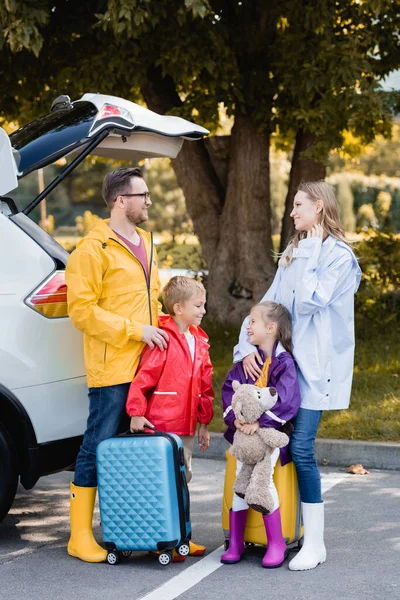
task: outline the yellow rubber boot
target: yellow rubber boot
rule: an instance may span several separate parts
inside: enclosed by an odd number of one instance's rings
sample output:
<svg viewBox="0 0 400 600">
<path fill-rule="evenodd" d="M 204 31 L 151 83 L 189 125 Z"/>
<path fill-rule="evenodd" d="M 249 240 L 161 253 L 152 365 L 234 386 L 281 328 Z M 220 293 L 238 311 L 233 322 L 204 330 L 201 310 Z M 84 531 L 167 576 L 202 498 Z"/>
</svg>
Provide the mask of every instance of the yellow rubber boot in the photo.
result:
<svg viewBox="0 0 400 600">
<path fill-rule="evenodd" d="M 69 555 L 80 559 L 86 562 L 97 563 L 106 561 L 107 556 L 107 551 L 98 544 L 93 537 L 92 528 L 92 520 L 97 487 L 88 488 L 76 486 L 71 481 L 70 486 L 70 519 L 71 533 L 67 549 Z"/>
<path fill-rule="evenodd" d="M 190 541 L 189 544 L 190 549 L 189 556 L 203 556 L 206 550 L 207 549 L 203 546 Z"/>
</svg>

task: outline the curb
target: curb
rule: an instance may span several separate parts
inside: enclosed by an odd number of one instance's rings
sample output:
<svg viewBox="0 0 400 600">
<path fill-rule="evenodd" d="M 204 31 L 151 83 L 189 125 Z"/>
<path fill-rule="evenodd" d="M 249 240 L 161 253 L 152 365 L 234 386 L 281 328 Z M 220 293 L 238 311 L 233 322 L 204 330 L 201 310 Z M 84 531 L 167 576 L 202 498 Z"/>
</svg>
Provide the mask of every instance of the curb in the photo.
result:
<svg viewBox="0 0 400 600">
<path fill-rule="evenodd" d="M 374 442 L 336 439 L 317 439 L 315 443 L 315 449 L 317 461 L 321 465 L 326 466 L 330 465 L 347 467 L 353 464 L 361 463 L 367 469 L 400 470 L 400 443 L 392 442 Z M 195 458 L 203 458 L 219 460 L 224 460 L 226 451 L 230 444 L 224 438 L 222 433 L 211 432 L 210 448 L 205 452 L 201 452 L 195 442 L 192 456 Z"/>
</svg>

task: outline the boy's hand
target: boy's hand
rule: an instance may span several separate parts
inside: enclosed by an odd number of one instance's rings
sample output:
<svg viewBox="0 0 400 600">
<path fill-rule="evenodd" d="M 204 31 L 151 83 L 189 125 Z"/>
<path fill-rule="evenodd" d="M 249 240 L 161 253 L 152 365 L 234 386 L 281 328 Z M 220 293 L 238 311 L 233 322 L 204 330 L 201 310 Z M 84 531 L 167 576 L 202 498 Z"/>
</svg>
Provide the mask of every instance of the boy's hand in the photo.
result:
<svg viewBox="0 0 400 600">
<path fill-rule="evenodd" d="M 137 416 L 133 416 L 132 418 L 131 416 L 130 429 L 131 433 L 133 433 L 139 431 L 143 431 L 146 426 L 152 428 L 150 429 L 154 429 L 154 427 L 145 417 Z"/>
<path fill-rule="evenodd" d="M 241 431 L 244 433 L 248 435 L 252 435 L 258 430 L 260 426 L 258 421 L 254 423 L 247 423 L 243 425 L 242 426 Z"/>
<path fill-rule="evenodd" d="M 235 418 L 234 424 L 235 428 L 241 431 L 243 427 L 243 424 L 239 421 L 236 419 Z"/>
<path fill-rule="evenodd" d="M 154 326 L 150 325 L 144 325 L 143 330 L 142 341 L 146 343 L 152 350 L 156 344 L 159 348 L 159 349 L 163 351 L 167 348 L 167 343 L 169 340 L 168 334 L 163 330 Z"/>
<path fill-rule="evenodd" d="M 207 428 L 207 424 L 200 424 L 200 426 L 198 432 L 198 439 L 199 447 L 201 451 L 206 451 L 209 446 L 210 440 L 210 434 Z"/>
</svg>

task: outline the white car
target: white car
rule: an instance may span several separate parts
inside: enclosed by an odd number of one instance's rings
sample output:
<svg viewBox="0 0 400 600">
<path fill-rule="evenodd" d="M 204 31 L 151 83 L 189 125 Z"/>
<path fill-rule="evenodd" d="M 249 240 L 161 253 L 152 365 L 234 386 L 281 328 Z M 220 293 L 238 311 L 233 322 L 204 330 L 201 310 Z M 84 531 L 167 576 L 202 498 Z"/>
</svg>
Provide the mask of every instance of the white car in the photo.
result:
<svg viewBox="0 0 400 600">
<path fill-rule="evenodd" d="M 12 504 L 19 479 L 26 489 L 32 488 L 40 476 L 67 468 L 74 463 L 86 424 L 88 405 L 81 333 L 74 328 L 67 315 L 66 290 L 64 275 L 68 255 L 59 244 L 29 218 L 29 214 L 88 154 L 118 159 L 128 159 L 133 162 L 145 157 L 176 157 L 185 139 L 196 140 L 209 133 L 206 129 L 177 117 L 159 115 L 129 101 L 115 97 L 91 93 L 72 103 L 67 96 L 60 97 L 53 103 L 50 113 L 21 128 L 9 136 L 0 127 L 0 522 Z M 66 156 L 70 158 L 68 166 L 42 193 L 18 211 L 11 192 L 17 188 L 19 179 Z"/>
</svg>

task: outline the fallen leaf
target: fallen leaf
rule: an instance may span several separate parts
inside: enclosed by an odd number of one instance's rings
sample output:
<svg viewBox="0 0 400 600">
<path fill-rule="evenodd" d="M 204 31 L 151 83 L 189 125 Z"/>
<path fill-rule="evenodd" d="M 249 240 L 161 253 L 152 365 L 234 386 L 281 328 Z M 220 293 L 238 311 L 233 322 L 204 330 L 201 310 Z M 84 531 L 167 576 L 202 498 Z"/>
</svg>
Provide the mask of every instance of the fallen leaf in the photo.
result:
<svg viewBox="0 0 400 600">
<path fill-rule="evenodd" d="M 360 475 L 365 475 L 370 473 L 364 468 L 362 464 L 354 464 L 349 467 L 346 472 L 348 473 Z"/>
</svg>

